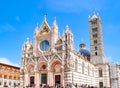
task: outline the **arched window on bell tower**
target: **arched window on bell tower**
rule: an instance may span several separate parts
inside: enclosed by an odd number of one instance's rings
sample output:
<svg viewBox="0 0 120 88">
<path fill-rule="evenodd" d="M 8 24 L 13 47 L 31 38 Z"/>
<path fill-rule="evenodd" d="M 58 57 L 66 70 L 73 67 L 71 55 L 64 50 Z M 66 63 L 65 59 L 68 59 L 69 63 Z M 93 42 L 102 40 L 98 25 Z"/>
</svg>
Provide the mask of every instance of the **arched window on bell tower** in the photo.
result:
<svg viewBox="0 0 120 88">
<path fill-rule="evenodd" d="M 95 50 L 97 50 L 97 46 L 95 46 Z"/>
<path fill-rule="evenodd" d="M 98 54 L 96 51 L 95 53 L 96 57 Z"/>
<path fill-rule="evenodd" d="M 97 40 L 94 40 L 94 44 L 97 44 Z"/>
<path fill-rule="evenodd" d="M 99 77 L 103 77 L 102 70 L 100 67 L 99 72 Z"/>
</svg>

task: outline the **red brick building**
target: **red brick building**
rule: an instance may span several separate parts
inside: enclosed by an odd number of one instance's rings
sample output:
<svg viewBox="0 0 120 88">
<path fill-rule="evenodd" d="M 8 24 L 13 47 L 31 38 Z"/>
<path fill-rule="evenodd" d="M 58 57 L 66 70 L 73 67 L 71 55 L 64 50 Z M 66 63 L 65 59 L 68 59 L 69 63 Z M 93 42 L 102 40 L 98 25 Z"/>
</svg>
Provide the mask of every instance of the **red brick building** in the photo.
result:
<svg viewBox="0 0 120 88">
<path fill-rule="evenodd" d="M 19 85 L 19 80 L 20 76 L 19 78 L 20 74 L 20 68 L 16 66 L 8 65 L 9 64 L 0 63 L 0 87 L 6 86 L 11 87 Z"/>
</svg>

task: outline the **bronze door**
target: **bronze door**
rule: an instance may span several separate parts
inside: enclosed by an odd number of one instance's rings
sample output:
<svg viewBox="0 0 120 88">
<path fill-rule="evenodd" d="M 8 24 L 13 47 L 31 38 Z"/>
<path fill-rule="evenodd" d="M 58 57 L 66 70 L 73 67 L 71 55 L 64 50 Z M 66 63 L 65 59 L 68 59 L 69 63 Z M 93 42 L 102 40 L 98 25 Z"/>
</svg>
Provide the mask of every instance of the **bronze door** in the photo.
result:
<svg viewBox="0 0 120 88">
<path fill-rule="evenodd" d="M 31 76 L 30 79 L 30 85 L 34 85 L 34 76 Z"/>
<path fill-rule="evenodd" d="M 55 84 L 60 84 L 61 78 L 61 76 L 59 75 L 55 75 Z"/>
</svg>

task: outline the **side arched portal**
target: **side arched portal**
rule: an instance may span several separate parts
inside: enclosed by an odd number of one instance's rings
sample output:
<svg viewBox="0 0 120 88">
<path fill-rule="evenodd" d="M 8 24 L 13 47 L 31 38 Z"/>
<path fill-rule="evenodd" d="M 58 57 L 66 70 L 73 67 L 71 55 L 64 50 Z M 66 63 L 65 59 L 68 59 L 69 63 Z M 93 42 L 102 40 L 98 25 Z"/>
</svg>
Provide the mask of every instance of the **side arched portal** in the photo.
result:
<svg viewBox="0 0 120 88">
<path fill-rule="evenodd" d="M 27 66 L 27 70 L 29 74 L 27 74 L 28 78 L 25 80 L 29 80 L 29 81 L 27 86 L 31 86 L 31 87 L 35 85 L 35 74 L 34 70 L 35 72 L 35 68 L 34 64 L 30 64 Z"/>
</svg>

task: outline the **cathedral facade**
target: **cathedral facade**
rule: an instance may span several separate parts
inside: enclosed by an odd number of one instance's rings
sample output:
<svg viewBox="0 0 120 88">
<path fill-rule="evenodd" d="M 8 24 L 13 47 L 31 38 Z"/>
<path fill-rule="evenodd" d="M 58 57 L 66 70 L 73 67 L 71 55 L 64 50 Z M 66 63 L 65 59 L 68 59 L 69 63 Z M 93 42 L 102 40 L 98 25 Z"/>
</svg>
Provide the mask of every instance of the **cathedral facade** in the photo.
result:
<svg viewBox="0 0 120 88">
<path fill-rule="evenodd" d="M 109 88 L 111 86 L 110 83 L 110 67 L 109 63 L 105 63 L 104 60 L 104 51 L 102 35 L 102 28 L 101 21 L 100 17 L 96 14 L 92 15 L 94 16 L 88 18 L 89 25 L 90 37 L 90 53 L 86 48 L 84 43 L 80 43 L 80 50 L 78 51 L 74 50 L 74 41 L 73 34 L 70 30 L 68 25 L 66 26 L 65 31 L 62 36 L 59 35 L 58 24 L 57 26 L 56 19 L 54 19 L 52 26 L 51 28 L 47 22 L 46 17 L 44 17 L 44 19 L 41 25 L 41 27 L 36 26 L 34 33 L 34 43 L 30 42 L 29 38 L 27 38 L 27 39 L 23 45 L 22 50 L 22 56 L 20 74 L 20 82 L 21 88 L 27 86 L 35 86 L 33 87 L 38 88 L 42 85 L 57 86 L 55 85 L 63 86 L 67 86 L 69 85 L 75 87 L 73 86 L 88 87 L 94 87 L 101 88 L 105 87 Z"/>
</svg>

